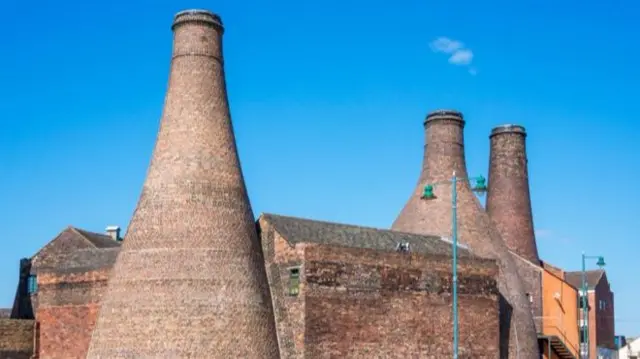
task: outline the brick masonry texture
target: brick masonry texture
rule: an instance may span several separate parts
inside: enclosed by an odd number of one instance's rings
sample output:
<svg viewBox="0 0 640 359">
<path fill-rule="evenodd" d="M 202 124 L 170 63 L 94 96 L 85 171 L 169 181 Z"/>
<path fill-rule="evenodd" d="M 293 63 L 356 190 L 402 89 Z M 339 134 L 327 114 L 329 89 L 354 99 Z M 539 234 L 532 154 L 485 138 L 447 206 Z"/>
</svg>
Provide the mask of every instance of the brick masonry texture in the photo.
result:
<svg viewBox="0 0 640 359">
<path fill-rule="evenodd" d="M 539 359 L 539 351 L 536 331 L 530 304 L 525 294 L 525 290 L 513 259 L 498 231 L 472 191 L 467 181 L 463 181 L 458 184 L 458 225 L 460 241 L 468 246 L 476 254 L 497 260 L 500 267 L 498 285 L 503 298 L 500 314 L 502 331 L 501 338 L 502 358 Z M 434 190 L 436 199 L 426 200 L 420 198 L 426 184 L 450 179 L 454 171 L 458 177 L 467 177 L 463 135 L 464 121 L 460 112 L 443 110 L 430 113 L 425 121 L 426 143 L 422 168 L 416 187 L 407 203 L 393 224 L 392 229 L 407 232 L 448 236 L 451 232 L 451 185 L 439 185 Z"/>
<path fill-rule="evenodd" d="M 222 56 L 222 23 L 218 16 L 206 11 L 194 10 L 177 14 L 172 27 L 174 36 L 170 75 L 161 124 L 151 162 L 139 201 L 111 275 L 91 342 L 87 358 L 227 358 L 266 359 L 279 357 L 273 312 L 262 252 L 240 165 L 228 106 Z"/>
<path fill-rule="evenodd" d="M 31 296 L 32 302 L 37 303 L 35 314 L 39 329 L 37 334 L 39 359 L 66 359 L 85 358 L 96 319 L 101 299 L 107 285 L 108 276 L 117 256 L 121 243 L 116 241 L 105 235 L 85 231 L 71 227 L 67 227 L 32 257 L 31 274 L 37 275 L 38 291 Z"/>
<path fill-rule="evenodd" d="M 602 279 L 595 288 L 595 298 L 592 311 L 596 311 L 594 324 L 596 325 L 596 341 L 597 345 L 604 348 L 615 349 L 615 315 L 614 294 L 611 290 L 610 285 L 607 279 L 606 273 L 603 273 Z M 603 302 L 603 307 L 601 308 L 598 303 L 601 299 Z"/>
<path fill-rule="evenodd" d="M 0 359 L 30 359 L 33 353 L 34 332 L 35 324 L 34 320 L 0 319 Z"/>
<path fill-rule="evenodd" d="M 603 277 L 595 288 L 594 292 L 589 294 L 589 299 L 591 307 L 589 321 L 589 331 L 596 335 L 591 334 L 590 345 L 590 358 L 597 359 L 597 347 L 615 349 L 615 323 L 614 318 L 615 314 L 614 297 L 614 293 L 610 290 L 610 286 L 605 274 L 603 272 Z M 603 301 L 603 307 L 600 306 L 600 301 Z"/>
<path fill-rule="evenodd" d="M 534 231 L 528 174 L 528 162 L 526 152 L 526 132 L 524 127 L 516 125 L 503 125 L 493 129 L 490 138 L 490 153 L 488 190 L 486 204 L 486 210 L 506 243 L 508 248 L 523 257 L 536 264 L 540 263 Z"/>
<path fill-rule="evenodd" d="M 611 290 L 605 271 L 601 269 L 595 270 L 587 271 L 586 276 L 587 285 L 589 289 L 587 298 L 590 307 L 588 319 L 589 343 L 589 359 L 597 359 L 597 347 L 615 349 L 615 315 L 614 294 Z M 582 288 L 582 272 L 565 272 L 565 280 L 578 289 Z M 601 307 L 600 301 L 604 301 L 604 306 Z M 579 316 L 582 318 L 582 311 Z"/>
<path fill-rule="evenodd" d="M 542 280 L 543 268 L 532 263 L 527 259 L 520 256 L 512 252 L 512 255 L 520 277 L 522 280 L 522 284 L 526 294 L 528 293 L 535 325 L 538 333 L 542 333 L 542 294 Z"/>
<path fill-rule="evenodd" d="M 38 276 L 38 289 L 39 305 L 36 315 L 39 326 L 39 359 L 81 359 L 86 357 L 87 352 L 103 294 L 106 288 L 110 267 L 102 270 L 67 274 L 40 272 Z"/>
<path fill-rule="evenodd" d="M 452 355 L 451 296 L 451 262 L 450 255 L 428 253 L 441 243 L 450 249 L 450 244 L 434 237 L 415 236 L 416 242 L 426 244 L 409 253 L 396 253 L 393 241 L 410 235 L 403 233 L 269 215 L 263 215 L 259 220 L 259 229 L 263 245 L 273 301 L 282 358 L 444 358 Z M 499 295 L 496 282 L 498 269 L 495 261 L 475 257 L 462 250 L 459 268 L 460 293 L 460 358 L 499 358 Z M 296 296 L 289 295 L 289 271 L 291 267 L 300 268 L 301 276 L 300 293 Z M 383 243 L 388 240 L 392 242 L 387 247 Z"/>
</svg>

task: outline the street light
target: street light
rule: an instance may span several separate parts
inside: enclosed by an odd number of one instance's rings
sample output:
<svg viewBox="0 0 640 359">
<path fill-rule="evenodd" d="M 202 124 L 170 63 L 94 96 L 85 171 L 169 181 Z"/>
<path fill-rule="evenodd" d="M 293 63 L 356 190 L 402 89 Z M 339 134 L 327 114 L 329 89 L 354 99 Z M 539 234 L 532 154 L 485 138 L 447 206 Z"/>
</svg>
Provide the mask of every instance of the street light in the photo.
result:
<svg viewBox="0 0 640 359">
<path fill-rule="evenodd" d="M 589 310 L 588 305 L 587 294 L 586 267 L 586 259 L 597 259 L 597 265 L 601 268 L 605 266 L 606 264 L 603 256 L 587 256 L 583 251 L 582 256 L 582 294 L 581 298 L 583 315 L 583 321 L 581 329 L 583 335 L 584 341 L 584 350 L 581 350 L 581 358 L 585 359 L 589 359 L 589 343 L 588 320 L 588 314 Z"/>
<path fill-rule="evenodd" d="M 421 198 L 425 200 L 435 199 L 434 189 L 437 185 L 450 184 L 452 188 L 452 198 L 451 202 L 452 208 L 452 283 L 452 292 L 453 301 L 452 305 L 453 317 L 453 359 L 458 359 L 458 317 L 457 274 L 457 190 L 457 181 L 474 181 L 476 185 L 471 188 L 475 193 L 484 194 L 487 190 L 485 178 L 481 176 L 464 178 L 460 177 L 456 177 L 456 173 L 454 171 L 452 178 L 449 180 L 428 184 L 424 188 Z"/>
</svg>

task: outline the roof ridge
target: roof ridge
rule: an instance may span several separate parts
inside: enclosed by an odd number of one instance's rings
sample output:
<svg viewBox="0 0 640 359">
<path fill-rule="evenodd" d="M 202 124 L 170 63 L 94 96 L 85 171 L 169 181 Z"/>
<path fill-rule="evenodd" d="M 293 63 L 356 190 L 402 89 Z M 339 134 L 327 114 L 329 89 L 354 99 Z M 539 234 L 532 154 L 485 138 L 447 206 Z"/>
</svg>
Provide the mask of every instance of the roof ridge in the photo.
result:
<svg viewBox="0 0 640 359">
<path fill-rule="evenodd" d="M 98 248 L 98 246 L 89 239 L 83 232 L 88 232 L 74 226 L 69 226 L 70 229 L 80 236 L 91 245 L 96 248 Z"/>
<path fill-rule="evenodd" d="M 604 274 L 606 270 L 604 269 L 593 269 L 589 270 L 586 270 L 583 272 L 587 273 L 597 273 Z M 576 270 L 578 271 L 565 271 L 565 273 L 577 274 L 581 274 L 582 272 L 581 270 Z"/>
<path fill-rule="evenodd" d="M 314 222 L 321 224 L 336 225 L 340 225 L 344 226 L 377 231 L 382 231 L 396 233 L 400 233 L 412 236 L 421 237 L 429 237 L 442 239 L 445 237 L 435 234 L 419 234 L 410 232 L 393 230 L 389 228 L 385 228 L 369 226 L 365 226 L 353 224 L 342 222 L 333 222 L 326 220 L 322 220 L 286 215 L 282 215 L 271 213 L 262 212 L 258 218 L 276 217 L 288 219 L 305 221 Z"/>
<path fill-rule="evenodd" d="M 508 252 L 513 256 L 531 266 L 538 270 L 542 271 L 543 269 L 543 267 L 532 262 L 528 259 L 524 257 L 513 251 L 509 250 Z"/>
<path fill-rule="evenodd" d="M 305 242 L 360 248 L 364 248 L 388 250 L 397 250 L 397 245 L 405 243 L 411 245 L 418 252 L 436 254 L 451 255 L 453 242 L 448 238 L 437 235 L 426 235 L 408 232 L 404 232 L 372 227 L 367 227 L 343 223 L 318 220 L 266 213 L 261 213 L 258 219 L 258 226 L 262 223 L 267 224 L 277 233 L 292 245 Z M 460 256 L 471 257 L 477 257 L 470 248 L 461 242 L 458 246 Z"/>
<path fill-rule="evenodd" d="M 101 236 L 106 238 L 107 237 L 111 238 L 110 236 L 104 233 L 91 231 L 92 230 L 88 230 L 81 228 L 72 226 L 72 228 L 78 231 L 83 232 L 83 236 L 85 233 L 88 234 Z"/>
<path fill-rule="evenodd" d="M 53 238 L 48 241 L 43 245 L 32 255 L 28 258 L 31 260 L 33 259 L 39 254 L 46 248 L 52 244 L 55 241 L 64 233 L 68 231 L 72 231 L 77 234 L 79 234 L 72 225 L 67 225 L 67 226 L 56 234 Z"/>
</svg>

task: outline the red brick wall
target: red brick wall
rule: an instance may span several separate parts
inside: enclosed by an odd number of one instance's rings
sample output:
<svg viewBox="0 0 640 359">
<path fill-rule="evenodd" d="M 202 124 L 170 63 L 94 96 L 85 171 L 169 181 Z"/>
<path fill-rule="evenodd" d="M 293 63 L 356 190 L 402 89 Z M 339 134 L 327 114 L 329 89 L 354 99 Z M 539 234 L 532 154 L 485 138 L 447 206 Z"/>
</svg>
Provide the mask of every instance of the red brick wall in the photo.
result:
<svg viewBox="0 0 640 359">
<path fill-rule="evenodd" d="M 315 358 L 367 358 L 374 357 L 397 358 L 439 358 L 450 357 L 452 353 L 451 288 L 451 270 L 449 258 L 431 258 L 418 255 L 408 255 L 361 249 L 352 249 L 313 245 L 308 245 L 305 250 L 304 279 L 306 286 L 303 294 L 305 298 L 305 356 Z M 459 270 L 459 310 L 460 358 L 497 358 L 499 354 L 499 321 L 497 289 L 495 280 L 496 268 L 486 263 L 478 264 L 462 261 Z"/>
<path fill-rule="evenodd" d="M 595 321 L 591 324 L 595 325 L 596 338 L 595 343 L 600 347 L 614 349 L 615 347 L 615 336 L 614 313 L 614 299 L 613 294 L 610 290 L 609 283 L 605 280 L 601 280 L 599 284 L 595 288 L 595 303 L 592 304 L 592 310 L 594 313 Z M 600 301 L 603 301 L 603 307 L 600 306 Z"/>
<path fill-rule="evenodd" d="M 29 359 L 33 353 L 34 333 L 34 320 L 0 319 L 0 359 Z"/>
<path fill-rule="evenodd" d="M 263 222 L 261 226 L 263 243 L 282 358 L 436 358 L 451 357 L 452 328 L 451 313 L 451 267 L 449 258 L 426 257 L 414 254 L 408 255 L 364 249 L 336 247 L 301 242 L 293 247 Z M 476 261 L 462 260 L 459 267 L 460 358 L 499 358 L 499 332 L 498 293 L 496 285 L 497 268 L 494 262 L 483 260 Z M 300 295 L 288 296 L 288 271 L 292 266 L 300 266 Z"/>
<path fill-rule="evenodd" d="M 267 271 L 267 275 L 270 286 L 281 358 L 285 359 L 304 358 L 304 321 L 305 313 L 304 298 L 300 296 L 293 297 L 288 295 L 288 280 L 289 268 L 293 266 L 301 266 L 305 245 L 301 244 L 292 248 L 285 240 L 272 230 L 267 222 L 261 221 L 262 242 L 265 255 L 265 264 Z M 301 288 L 305 285 L 302 283 Z"/>
<path fill-rule="evenodd" d="M 40 273 L 38 277 L 39 297 L 39 306 L 35 315 L 40 327 L 39 347 L 41 359 L 66 359 L 85 358 L 98 313 L 100 300 L 107 283 L 108 270 L 66 274 Z"/>
<path fill-rule="evenodd" d="M 596 285 L 595 290 L 588 290 L 588 301 L 590 308 L 588 316 L 589 346 L 589 359 L 597 359 L 597 347 L 615 349 L 614 298 L 607 281 L 603 279 Z M 606 304 L 604 308 L 600 308 L 600 300 L 604 300 Z M 580 310 L 580 318 L 582 318 L 582 310 Z"/>
</svg>

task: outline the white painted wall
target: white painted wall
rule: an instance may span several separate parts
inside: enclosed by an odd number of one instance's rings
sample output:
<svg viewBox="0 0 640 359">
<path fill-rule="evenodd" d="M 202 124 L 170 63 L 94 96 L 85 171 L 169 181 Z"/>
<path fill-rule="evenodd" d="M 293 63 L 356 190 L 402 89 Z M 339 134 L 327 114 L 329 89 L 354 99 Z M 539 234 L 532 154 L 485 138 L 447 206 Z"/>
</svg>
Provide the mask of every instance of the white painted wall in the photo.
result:
<svg viewBox="0 0 640 359">
<path fill-rule="evenodd" d="M 634 341 L 627 343 L 627 345 L 619 349 L 619 354 L 618 359 L 630 359 L 634 357 L 635 356 L 639 359 L 640 359 L 640 338 L 636 338 Z"/>
</svg>

